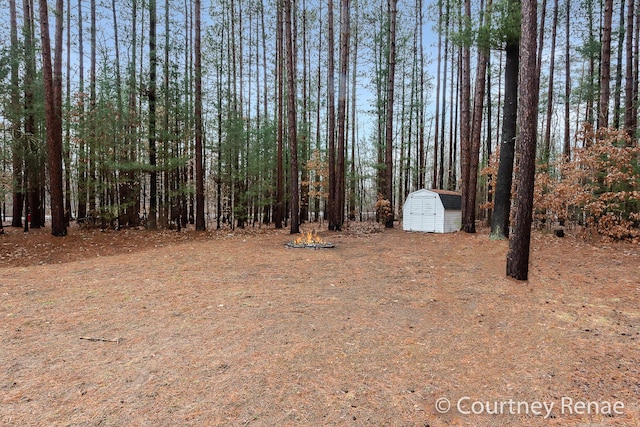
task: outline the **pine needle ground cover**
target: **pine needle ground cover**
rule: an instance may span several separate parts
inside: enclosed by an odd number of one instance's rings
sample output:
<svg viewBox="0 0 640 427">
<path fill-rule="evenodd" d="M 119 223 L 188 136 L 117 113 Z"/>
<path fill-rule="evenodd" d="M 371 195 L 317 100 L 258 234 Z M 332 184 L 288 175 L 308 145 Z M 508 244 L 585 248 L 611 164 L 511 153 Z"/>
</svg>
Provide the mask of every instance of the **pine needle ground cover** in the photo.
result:
<svg viewBox="0 0 640 427">
<path fill-rule="evenodd" d="M 401 231 L 320 233 L 337 247 L 318 251 L 286 249 L 290 234 L 271 230 L 217 233 L 120 231 L 71 231 L 68 237 L 54 239 L 46 231 L 27 234 L 9 228 L 0 241 L 0 426 L 48 425 L 194 425 L 318 426 L 323 425 L 432 426 L 632 426 L 640 424 L 640 284 L 640 251 L 637 245 L 555 237 L 551 234 L 534 234 L 530 279 L 526 284 L 505 278 L 506 242 L 489 241 L 487 229 L 473 236 L 461 233 L 445 235 L 406 233 Z M 550 413 L 534 414 L 534 403 L 554 404 Z M 625 409 L 604 406 L 621 402 Z M 445 413 L 444 398 L 452 405 Z"/>
</svg>

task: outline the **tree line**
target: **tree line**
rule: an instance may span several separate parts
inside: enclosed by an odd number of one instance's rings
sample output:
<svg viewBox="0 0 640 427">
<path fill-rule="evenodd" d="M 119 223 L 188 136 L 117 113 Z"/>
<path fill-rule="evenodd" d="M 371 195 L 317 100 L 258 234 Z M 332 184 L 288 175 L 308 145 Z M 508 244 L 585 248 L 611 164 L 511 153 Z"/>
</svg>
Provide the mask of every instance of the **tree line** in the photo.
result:
<svg viewBox="0 0 640 427">
<path fill-rule="evenodd" d="M 576 161 L 576 151 L 609 140 L 607 129 L 622 129 L 628 137 L 624 143 L 614 137 L 611 146 L 636 146 L 637 120 L 639 12 L 635 0 L 572 1 L 478 0 L 401 1 L 313 0 L 217 0 L 204 9 L 199 1 L 158 0 L 38 0 L 9 1 L 9 16 L 3 20 L 2 81 L 2 192 L 10 195 L 10 213 L 4 204 L 2 215 L 12 217 L 12 227 L 43 227 L 48 198 L 53 234 L 64 235 L 70 220 L 107 227 L 182 228 L 194 223 L 196 229 L 268 225 L 297 232 L 302 222 L 326 219 L 330 230 L 340 230 L 346 222 L 374 215 L 390 227 L 409 192 L 427 187 L 462 191 L 463 231 L 474 233 L 478 219 L 488 220 L 494 238 L 505 238 L 515 229 L 510 245 L 520 265 L 512 275 L 525 279 L 530 226 L 534 218 L 559 219 L 550 205 L 534 205 L 534 194 L 548 194 L 564 177 L 562 164 Z M 632 216 L 635 200 L 624 200 L 625 221 L 638 228 Z M 564 218 L 597 222 L 578 207 Z M 539 190 L 534 185 L 534 175 L 544 173 L 549 185 Z M 594 130 L 589 137 L 575 137 L 587 126 Z M 623 191 L 634 193 L 638 183 L 630 181 Z M 425 37 L 432 25 L 438 40 Z M 597 215 L 618 215 L 613 207 Z M 492 173 L 480 173 L 489 164 L 495 165 Z"/>
<path fill-rule="evenodd" d="M 342 229 L 347 214 L 351 220 L 367 214 L 379 190 L 391 200 L 394 196 L 393 151 L 398 132 L 402 132 L 404 187 L 417 188 L 426 166 L 417 164 L 418 142 L 424 145 L 425 97 L 428 81 L 424 71 L 424 45 L 413 30 L 424 25 L 422 2 L 410 3 L 402 14 L 403 27 L 395 31 L 395 2 L 368 4 L 298 1 L 220 0 L 203 12 L 200 2 L 137 0 L 39 2 L 10 0 L 9 35 L 3 51 L 3 162 L 5 175 L 10 173 L 11 212 L 12 226 L 43 227 L 47 200 L 62 206 L 62 225 L 73 219 L 108 226 L 184 227 L 192 223 L 200 230 L 213 220 L 217 228 L 262 224 L 289 225 L 294 232 L 301 222 L 325 218 L 331 229 Z M 393 90 L 402 83 L 412 90 L 403 97 L 403 122 L 411 130 L 403 131 L 391 106 Z M 396 33 L 400 34 L 398 61 L 404 66 L 402 80 L 394 78 Z"/>
</svg>

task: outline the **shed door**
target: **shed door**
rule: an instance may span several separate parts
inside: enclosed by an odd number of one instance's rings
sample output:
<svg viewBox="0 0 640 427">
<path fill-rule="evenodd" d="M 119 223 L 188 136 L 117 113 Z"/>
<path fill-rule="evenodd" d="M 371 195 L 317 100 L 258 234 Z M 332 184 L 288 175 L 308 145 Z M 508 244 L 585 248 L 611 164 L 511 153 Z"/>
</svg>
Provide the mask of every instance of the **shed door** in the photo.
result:
<svg viewBox="0 0 640 427">
<path fill-rule="evenodd" d="M 429 232 L 435 232 L 436 207 L 436 196 L 430 195 L 418 195 L 414 197 L 411 215 L 412 221 L 412 225 L 411 229 Z"/>
</svg>

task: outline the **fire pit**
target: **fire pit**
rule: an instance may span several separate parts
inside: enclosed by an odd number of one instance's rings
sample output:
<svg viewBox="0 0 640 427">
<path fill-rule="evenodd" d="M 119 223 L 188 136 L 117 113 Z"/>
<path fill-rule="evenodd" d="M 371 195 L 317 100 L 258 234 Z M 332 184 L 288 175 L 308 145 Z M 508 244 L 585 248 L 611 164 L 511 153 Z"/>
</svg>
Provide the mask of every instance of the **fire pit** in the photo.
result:
<svg viewBox="0 0 640 427">
<path fill-rule="evenodd" d="M 293 241 L 286 244 L 287 248 L 311 248 L 315 249 L 330 248 L 334 248 L 335 244 L 326 241 L 315 233 L 315 231 L 310 231 L 312 232 L 303 233 L 303 235 Z"/>
</svg>

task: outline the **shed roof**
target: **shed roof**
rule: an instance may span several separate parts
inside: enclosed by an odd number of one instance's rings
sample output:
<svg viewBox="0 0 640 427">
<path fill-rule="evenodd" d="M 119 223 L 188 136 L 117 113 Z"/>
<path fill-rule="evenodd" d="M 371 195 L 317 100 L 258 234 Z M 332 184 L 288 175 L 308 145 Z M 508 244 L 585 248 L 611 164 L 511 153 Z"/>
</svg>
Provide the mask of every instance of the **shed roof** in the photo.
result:
<svg viewBox="0 0 640 427">
<path fill-rule="evenodd" d="M 439 195 L 445 209 L 446 210 L 461 210 L 461 194 L 456 192 L 444 190 L 431 190 Z"/>
</svg>

